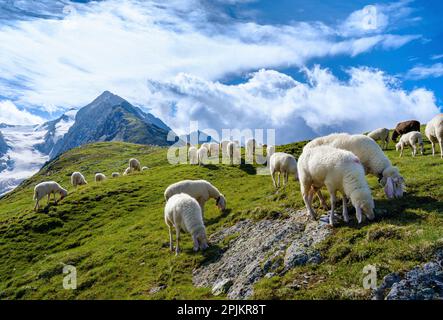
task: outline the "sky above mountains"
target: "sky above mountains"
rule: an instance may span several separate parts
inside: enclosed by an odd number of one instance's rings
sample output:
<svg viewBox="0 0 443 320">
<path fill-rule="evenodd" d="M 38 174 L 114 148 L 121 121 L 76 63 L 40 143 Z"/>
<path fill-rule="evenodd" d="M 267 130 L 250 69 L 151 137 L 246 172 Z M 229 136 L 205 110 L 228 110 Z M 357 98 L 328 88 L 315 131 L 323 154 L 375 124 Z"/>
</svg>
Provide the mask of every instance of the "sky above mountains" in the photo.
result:
<svg viewBox="0 0 443 320">
<path fill-rule="evenodd" d="M 398 121 L 411 118 L 427 121 L 442 107 L 443 51 L 442 17 L 443 5 L 442 1 L 334 1 L 304 0 L 298 1 L 242 0 L 102 1 L 74 1 L 0 0 L 0 122 L 23 124 L 37 123 L 56 116 L 69 108 L 84 106 L 105 90 L 109 90 L 159 117 L 180 134 L 188 130 L 190 120 L 198 120 L 201 129 L 244 128 L 276 128 L 278 143 L 307 138 L 333 131 L 364 131 L 381 126 L 391 127 Z"/>
</svg>

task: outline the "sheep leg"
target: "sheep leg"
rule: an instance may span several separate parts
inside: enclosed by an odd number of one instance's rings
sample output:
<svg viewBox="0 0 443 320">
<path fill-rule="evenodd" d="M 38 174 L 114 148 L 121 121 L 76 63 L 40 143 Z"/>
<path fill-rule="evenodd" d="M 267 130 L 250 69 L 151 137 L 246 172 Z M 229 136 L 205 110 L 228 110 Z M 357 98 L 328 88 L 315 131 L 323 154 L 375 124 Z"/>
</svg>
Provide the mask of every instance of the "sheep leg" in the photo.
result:
<svg viewBox="0 0 443 320">
<path fill-rule="evenodd" d="M 55 192 L 53 193 L 54 199 L 55 204 L 57 204 L 56 193 Z"/>
<path fill-rule="evenodd" d="M 403 144 L 401 147 L 400 153 L 400 157 L 402 157 L 403 151 Z"/>
<path fill-rule="evenodd" d="M 34 207 L 34 211 L 38 211 L 39 207 L 39 200 L 37 199 Z"/>
<path fill-rule="evenodd" d="M 275 182 L 275 177 L 274 177 L 276 173 L 277 172 L 272 172 L 271 175 L 274 187 L 277 188 L 276 181 Z"/>
<path fill-rule="evenodd" d="M 441 158 L 443 158 L 443 141 L 441 138 L 439 142 L 439 143 L 441 155 Z"/>
<path fill-rule="evenodd" d="M 176 255 L 178 255 L 180 251 L 179 245 L 180 235 L 180 228 L 176 228 Z"/>
<path fill-rule="evenodd" d="M 317 195 L 321 204 L 323 208 L 323 209 L 327 211 L 329 209 L 326 202 L 325 198 L 324 198 L 322 193 L 320 189 L 318 190 L 317 191 Z"/>
<path fill-rule="evenodd" d="M 168 223 L 169 237 L 170 251 L 173 251 L 173 239 L 171 227 Z"/>
<path fill-rule="evenodd" d="M 277 172 L 278 176 L 278 179 L 277 186 L 280 187 L 280 179 L 281 173 L 279 172 Z"/>
<path fill-rule="evenodd" d="M 432 156 L 435 156 L 435 145 L 433 141 L 431 139 L 430 143 L 431 141 L 432 151 Z"/>
<path fill-rule="evenodd" d="M 313 220 L 316 220 L 316 214 L 311 204 L 312 204 L 312 197 L 310 197 L 311 191 L 309 188 L 307 192 L 304 189 L 302 192 L 303 200 L 305 204 L 306 208 L 310 215 Z"/>
<path fill-rule="evenodd" d="M 343 212 L 343 218 L 346 223 L 350 222 L 349 221 L 349 217 L 347 207 L 347 203 L 346 198 L 344 195 L 342 200 Z"/>
<path fill-rule="evenodd" d="M 336 196 L 335 192 L 331 191 L 329 191 L 330 193 L 331 208 L 329 220 L 331 226 L 335 225 L 334 224 L 334 213 L 336 200 Z"/>
<path fill-rule="evenodd" d="M 412 156 L 415 157 L 416 153 L 416 145 L 413 145 L 412 150 Z"/>
<path fill-rule="evenodd" d="M 289 173 L 287 172 L 285 172 L 284 175 L 284 186 L 285 188 L 288 182 L 288 177 Z"/>
</svg>

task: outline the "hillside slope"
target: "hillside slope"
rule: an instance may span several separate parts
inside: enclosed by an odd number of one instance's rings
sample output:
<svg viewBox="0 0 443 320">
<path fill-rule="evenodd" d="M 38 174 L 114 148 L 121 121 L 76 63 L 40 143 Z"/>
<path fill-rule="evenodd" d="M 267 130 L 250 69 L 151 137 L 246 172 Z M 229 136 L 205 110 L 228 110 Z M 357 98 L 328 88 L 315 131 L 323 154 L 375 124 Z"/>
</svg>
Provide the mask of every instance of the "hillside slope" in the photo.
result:
<svg viewBox="0 0 443 320">
<path fill-rule="evenodd" d="M 166 149 L 118 142 L 87 145 L 71 150 L 55 159 L 34 176 L 0 201 L 0 298 L 47 299 L 103 299 L 214 298 L 209 288 L 195 288 L 192 282 L 192 271 L 203 264 L 213 261 L 230 241 L 215 243 L 204 253 L 193 253 L 189 234 L 182 237 L 183 252 L 177 257 L 170 253 L 167 245 L 168 235 L 163 219 L 163 191 L 171 183 L 184 179 L 207 179 L 217 186 L 227 197 L 228 209 L 223 215 L 216 208 L 212 199 L 206 206 L 207 229 L 210 235 L 242 220 L 287 219 L 287 210 L 304 208 L 297 183 L 291 180 L 286 191 L 275 193 L 269 176 L 255 174 L 255 167 L 247 165 L 233 167 L 222 165 L 203 167 L 186 165 L 169 165 L 166 160 Z M 387 201 L 375 178 L 369 179 L 376 203 L 377 221 L 357 226 L 354 221 L 348 226 L 341 225 L 333 230 L 333 234 L 318 246 L 324 260 L 320 264 L 295 267 L 286 273 L 263 279 L 255 285 L 254 298 L 331 298 L 335 299 L 358 298 L 369 298 L 369 291 L 362 288 L 362 269 L 368 263 L 377 264 L 380 277 L 394 271 L 404 271 L 430 259 L 437 248 L 443 246 L 443 162 L 437 157 L 429 156 L 430 146 L 427 142 L 426 147 L 427 156 L 414 159 L 407 152 L 402 159 L 392 150 L 387 152 L 394 164 L 398 165 L 407 182 L 407 195 L 402 199 Z M 69 187 L 69 196 L 56 206 L 52 204 L 39 212 L 33 213 L 32 187 L 41 180 L 55 180 Z M 99 185 L 92 183 L 94 172 L 102 171 L 109 176 L 114 171 L 122 171 L 133 156 L 151 168 L 141 173 L 109 180 Z M 63 264 L 76 265 L 79 287 L 75 290 L 62 289 Z M 69 185 L 69 175 L 76 170 L 84 173 L 90 184 L 75 190 Z M 303 143 L 294 143 L 277 149 L 300 155 Z"/>
</svg>

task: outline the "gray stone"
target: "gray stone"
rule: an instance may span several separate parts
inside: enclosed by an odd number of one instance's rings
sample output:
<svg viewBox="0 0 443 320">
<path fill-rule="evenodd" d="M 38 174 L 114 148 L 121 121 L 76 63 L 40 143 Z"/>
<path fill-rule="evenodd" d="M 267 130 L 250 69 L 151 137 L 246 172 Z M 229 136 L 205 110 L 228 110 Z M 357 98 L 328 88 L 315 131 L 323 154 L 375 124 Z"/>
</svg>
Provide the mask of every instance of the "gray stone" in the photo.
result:
<svg viewBox="0 0 443 320">
<path fill-rule="evenodd" d="M 230 279 L 224 279 L 215 283 L 212 289 L 212 294 L 216 296 L 227 293 L 227 292 L 232 285 L 233 283 L 234 282 Z"/>
</svg>

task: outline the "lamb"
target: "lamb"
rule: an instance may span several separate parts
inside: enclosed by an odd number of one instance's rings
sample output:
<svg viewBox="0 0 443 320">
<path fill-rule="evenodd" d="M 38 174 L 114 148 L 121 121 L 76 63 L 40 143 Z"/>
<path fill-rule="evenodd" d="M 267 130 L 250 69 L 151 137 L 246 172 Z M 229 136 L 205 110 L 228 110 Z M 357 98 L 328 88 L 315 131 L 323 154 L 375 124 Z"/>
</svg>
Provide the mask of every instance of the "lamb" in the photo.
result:
<svg viewBox="0 0 443 320">
<path fill-rule="evenodd" d="M 313 194 L 319 191 L 321 187 L 326 186 L 330 195 L 331 209 L 329 220 L 330 225 L 334 225 L 334 209 L 336 201 L 336 192 L 339 191 L 343 196 L 343 217 L 345 222 L 349 221 L 346 203 L 346 197 L 350 199 L 356 210 L 356 214 L 358 223 L 362 223 L 362 211 L 370 220 L 374 219 L 374 203 L 369 186 L 365 178 L 365 173 L 361 161 L 351 152 L 335 148 L 330 146 L 320 146 L 316 147 L 304 149 L 298 161 L 298 170 L 301 192 L 307 209 L 313 219 L 317 217 L 312 205 Z"/>
<path fill-rule="evenodd" d="M 396 145 L 396 151 L 400 151 L 400 156 L 401 158 L 403 154 L 403 150 L 405 146 L 411 146 L 412 148 L 412 156 L 415 157 L 417 150 L 417 143 L 420 147 L 421 151 L 421 155 L 423 155 L 423 141 L 421 133 L 417 131 L 411 131 L 401 136 L 400 140 L 399 141 Z"/>
<path fill-rule="evenodd" d="M 208 155 L 208 149 L 204 146 L 203 145 L 198 149 L 197 153 L 198 157 L 198 161 L 199 165 L 205 165 L 207 163 Z"/>
<path fill-rule="evenodd" d="M 375 141 L 382 141 L 382 149 L 387 149 L 389 144 L 389 129 L 385 128 L 380 128 L 376 129 L 367 134 L 367 136 L 371 138 Z"/>
<path fill-rule="evenodd" d="M 67 196 L 68 193 L 66 189 L 62 188 L 57 182 L 53 181 L 49 181 L 45 182 L 42 182 L 36 185 L 34 189 L 34 194 L 33 198 L 36 202 L 34 208 L 35 211 L 38 211 L 40 206 L 39 207 L 39 202 L 43 197 L 47 195 L 48 197 L 48 203 L 49 205 L 51 193 L 52 195 L 53 193 L 54 197 L 55 204 L 57 204 L 56 193 L 60 193 L 60 200 Z"/>
<path fill-rule="evenodd" d="M 441 157 L 443 160 L 443 114 L 437 114 L 432 120 L 427 123 L 425 130 L 425 134 L 428 139 L 431 143 L 432 147 L 432 155 L 435 156 L 435 143 L 439 142 Z"/>
<path fill-rule="evenodd" d="M 141 166 L 140 162 L 136 159 L 135 158 L 131 158 L 129 161 L 129 166 L 132 170 L 133 171 L 141 171 Z"/>
<path fill-rule="evenodd" d="M 127 175 L 133 172 L 133 169 L 131 167 L 127 167 L 123 173 L 123 175 Z"/>
<path fill-rule="evenodd" d="M 116 178 L 120 176 L 121 175 L 117 172 L 113 172 L 112 174 L 112 178 Z"/>
<path fill-rule="evenodd" d="M 105 180 L 106 180 L 106 176 L 102 173 L 96 173 L 95 176 L 95 182 L 101 182 Z"/>
<path fill-rule="evenodd" d="M 79 172 L 73 172 L 71 176 L 71 184 L 75 187 L 79 186 L 80 185 L 86 185 L 87 183 L 84 176 Z"/>
<path fill-rule="evenodd" d="M 398 168 L 394 167 L 376 142 L 370 138 L 364 135 L 350 135 L 346 133 L 336 133 L 314 139 L 305 146 L 303 150 L 322 145 L 327 145 L 352 152 L 358 157 L 365 170 L 366 174 L 371 174 L 377 176 L 380 184 L 384 187 L 384 191 L 388 198 L 401 197 L 403 196 L 404 184 L 404 179 L 400 174 Z"/>
<path fill-rule="evenodd" d="M 198 202 L 193 198 L 187 194 L 183 193 L 179 193 L 170 197 L 165 206 L 164 215 L 166 224 L 169 230 L 169 234 L 170 250 L 173 251 L 173 237 L 171 228 L 174 227 L 176 231 L 176 255 L 178 255 L 180 251 L 179 241 L 180 239 L 180 229 L 191 234 L 193 239 L 193 250 L 198 251 L 199 249 L 204 250 L 208 248 L 208 242 L 207 238 L 201 210 Z"/>
<path fill-rule="evenodd" d="M 191 146 L 190 148 L 189 146 L 188 153 L 189 161 L 191 165 L 195 165 L 199 163 L 198 158 L 198 149 L 195 147 Z"/>
<path fill-rule="evenodd" d="M 276 189 L 280 187 L 280 177 L 283 173 L 284 177 L 284 186 L 286 186 L 288 179 L 289 174 L 293 174 L 295 179 L 298 180 L 297 169 L 297 162 L 293 155 L 281 152 L 278 152 L 273 154 L 270 158 L 270 171 L 273 183 Z M 278 182 L 276 185 L 275 176 L 276 173 L 278 173 Z"/>
<path fill-rule="evenodd" d="M 216 206 L 222 211 L 226 209 L 226 199 L 215 186 L 205 180 L 184 180 L 179 182 L 172 184 L 165 190 L 164 195 L 166 202 L 171 197 L 176 194 L 181 193 L 185 193 L 191 196 L 196 199 L 199 204 L 201 208 L 202 216 L 204 216 L 204 207 L 206 202 L 211 198 L 216 199 Z"/>
<path fill-rule="evenodd" d="M 420 131 L 420 122 L 416 120 L 408 120 L 410 121 L 406 121 L 398 123 L 392 134 L 392 141 L 396 142 L 397 138 L 403 134 L 413 131 Z"/>
</svg>

